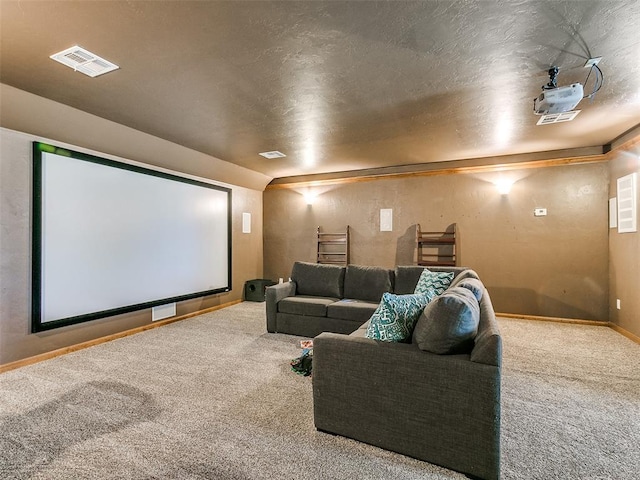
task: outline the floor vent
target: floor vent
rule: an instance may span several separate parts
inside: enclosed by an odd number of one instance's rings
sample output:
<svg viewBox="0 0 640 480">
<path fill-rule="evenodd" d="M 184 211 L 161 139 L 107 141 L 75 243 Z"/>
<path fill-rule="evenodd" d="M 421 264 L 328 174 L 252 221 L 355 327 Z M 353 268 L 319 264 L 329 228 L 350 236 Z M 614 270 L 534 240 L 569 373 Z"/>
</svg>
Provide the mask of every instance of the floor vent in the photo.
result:
<svg viewBox="0 0 640 480">
<path fill-rule="evenodd" d="M 579 114 L 581 110 L 573 111 L 543 115 L 536 124 L 539 125 L 545 125 L 564 122 L 571 121 Z"/>
<path fill-rule="evenodd" d="M 50 56 L 50 58 L 91 77 L 95 77 L 109 72 L 118 69 L 118 66 L 82 48 L 78 46 L 75 46 Z"/>
</svg>

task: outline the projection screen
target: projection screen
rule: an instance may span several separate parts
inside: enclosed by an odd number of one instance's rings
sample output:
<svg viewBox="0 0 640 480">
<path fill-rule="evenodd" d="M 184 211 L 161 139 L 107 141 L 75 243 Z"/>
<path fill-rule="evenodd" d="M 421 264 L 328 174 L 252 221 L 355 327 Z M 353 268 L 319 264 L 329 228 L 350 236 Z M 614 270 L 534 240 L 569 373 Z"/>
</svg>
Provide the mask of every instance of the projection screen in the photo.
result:
<svg viewBox="0 0 640 480">
<path fill-rule="evenodd" d="M 173 302 L 231 290 L 231 189 L 41 143 L 33 143 L 32 331 L 36 332 Z"/>
</svg>

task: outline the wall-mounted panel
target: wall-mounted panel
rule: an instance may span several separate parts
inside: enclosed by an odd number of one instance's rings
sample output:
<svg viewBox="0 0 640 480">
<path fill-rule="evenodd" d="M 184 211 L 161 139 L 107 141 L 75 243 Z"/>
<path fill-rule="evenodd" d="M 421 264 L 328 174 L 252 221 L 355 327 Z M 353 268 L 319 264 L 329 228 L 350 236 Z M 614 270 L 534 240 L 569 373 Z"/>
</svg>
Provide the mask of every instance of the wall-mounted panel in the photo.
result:
<svg viewBox="0 0 640 480">
<path fill-rule="evenodd" d="M 628 233 L 637 231 L 637 204 L 636 200 L 637 178 L 637 173 L 633 173 L 617 179 L 617 187 L 618 233 Z"/>
</svg>

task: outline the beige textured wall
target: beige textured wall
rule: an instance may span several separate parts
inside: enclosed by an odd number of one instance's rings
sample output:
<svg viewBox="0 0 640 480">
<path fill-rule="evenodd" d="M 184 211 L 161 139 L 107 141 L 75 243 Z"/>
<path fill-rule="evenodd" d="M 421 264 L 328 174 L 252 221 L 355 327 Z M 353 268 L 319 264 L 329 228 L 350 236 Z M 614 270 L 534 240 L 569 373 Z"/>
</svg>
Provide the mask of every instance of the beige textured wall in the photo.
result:
<svg viewBox="0 0 640 480">
<path fill-rule="evenodd" d="M 30 334 L 31 216 L 31 141 L 36 140 L 46 141 L 63 146 L 62 142 L 2 128 L 0 132 L 0 365 L 31 356 L 151 323 L 151 313 L 149 309 L 61 328 L 37 334 Z M 232 292 L 180 302 L 177 307 L 178 316 L 242 298 L 244 281 L 262 277 L 262 191 L 247 188 L 232 186 L 233 217 L 232 278 Z M 252 213 L 252 233 L 243 235 L 241 225 L 243 211 Z M 94 116 L 94 135 L 99 135 L 101 121 Z M 142 134 L 138 137 L 130 132 L 133 138 L 144 143 L 148 137 Z M 172 160 L 179 166 L 179 158 Z M 171 159 L 161 159 L 165 162 Z"/>
<path fill-rule="evenodd" d="M 264 274 L 268 278 L 288 277 L 294 260 L 315 261 L 315 233 L 317 225 L 328 231 L 344 229 L 348 223 L 352 228 L 351 263 L 392 267 L 398 264 L 411 264 L 415 257 L 414 241 L 415 225 L 419 223 L 424 230 L 439 230 L 457 222 L 459 234 L 459 264 L 476 269 L 489 289 L 498 312 L 597 320 L 608 320 L 608 226 L 607 203 L 609 176 L 607 163 L 598 163 L 481 174 L 456 174 L 433 176 L 418 176 L 351 183 L 326 187 L 311 206 L 306 205 L 301 192 L 288 189 L 266 189 L 264 196 Z M 381 208 L 393 208 L 393 232 L 379 232 L 379 212 Z M 500 195 L 492 182 L 501 177 L 516 179 L 508 196 Z M 547 208 L 548 216 L 536 218 L 533 213 L 536 207 Z"/>
<path fill-rule="evenodd" d="M 635 335 L 640 337 L 640 233 L 619 233 L 616 228 L 609 230 L 610 282 L 610 290 L 609 307 L 610 321 L 616 324 Z M 617 197 L 617 178 L 636 172 L 640 175 L 640 145 L 636 145 L 632 150 L 616 152 L 614 160 L 610 162 L 610 197 Z M 616 299 L 620 299 L 621 309 L 616 308 Z M 640 187 L 637 200 L 640 209 Z"/>
</svg>

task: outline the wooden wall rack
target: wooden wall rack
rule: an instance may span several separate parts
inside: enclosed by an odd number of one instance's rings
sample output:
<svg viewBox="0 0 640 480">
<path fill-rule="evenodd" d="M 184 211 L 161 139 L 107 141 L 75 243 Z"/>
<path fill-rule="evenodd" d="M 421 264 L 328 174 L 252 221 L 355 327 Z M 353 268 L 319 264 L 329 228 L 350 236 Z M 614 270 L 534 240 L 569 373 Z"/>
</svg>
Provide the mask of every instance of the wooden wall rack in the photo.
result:
<svg viewBox="0 0 640 480">
<path fill-rule="evenodd" d="M 416 233 L 417 261 L 417 265 L 428 266 L 457 266 L 456 246 L 457 247 L 456 229 L 457 231 L 455 222 L 444 231 L 422 231 L 419 223 L 417 224 Z"/>
<path fill-rule="evenodd" d="M 345 232 L 333 233 L 322 232 L 320 225 L 317 229 L 317 263 L 324 264 L 349 265 L 349 239 L 350 227 L 347 225 Z"/>
</svg>

